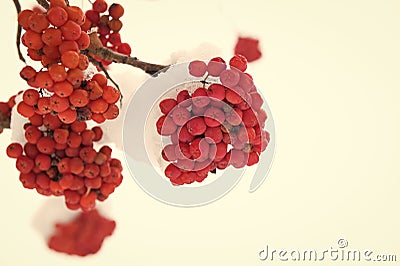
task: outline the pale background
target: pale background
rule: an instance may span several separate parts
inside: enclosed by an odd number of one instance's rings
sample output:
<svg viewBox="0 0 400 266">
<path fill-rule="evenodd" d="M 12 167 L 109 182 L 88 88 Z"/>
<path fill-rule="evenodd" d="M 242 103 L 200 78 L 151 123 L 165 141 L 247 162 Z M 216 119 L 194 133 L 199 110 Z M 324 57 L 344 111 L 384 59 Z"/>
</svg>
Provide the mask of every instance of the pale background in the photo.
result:
<svg viewBox="0 0 400 266">
<path fill-rule="evenodd" d="M 262 60 L 250 66 L 250 71 L 262 89 L 273 112 L 277 131 L 277 151 L 272 169 L 265 183 L 253 194 L 247 193 L 250 178 L 244 178 L 236 188 L 224 198 L 210 205 L 197 208 L 178 208 L 162 204 L 141 191 L 126 171 L 124 183 L 101 208 L 118 223 L 115 234 L 105 242 L 101 251 L 97 255 L 84 258 L 70 257 L 47 250 L 44 236 L 52 230 L 49 221 L 67 219 L 61 200 L 52 200 L 22 188 L 12 161 L 3 153 L 11 135 L 8 131 L 0 136 L 1 157 L 0 204 L 2 211 L 0 226 L 0 265 L 109 265 L 114 262 L 120 265 L 306 265 L 310 263 L 259 261 L 257 252 L 267 244 L 272 248 L 321 250 L 336 246 L 337 239 L 345 238 L 352 249 L 371 249 L 378 253 L 399 255 L 399 219 L 398 210 L 400 177 L 400 127 L 399 123 L 400 71 L 399 1 L 338 0 L 334 1 L 289 1 L 257 0 L 235 1 L 224 0 L 182 1 L 120 1 L 125 7 L 123 39 L 133 44 L 134 55 L 152 62 L 169 63 L 172 58 L 182 60 L 193 56 L 222 55 L 227 58 L 231 55 L 236 37 L 240 33 L 257 36 L 261 41 L 264 56 Z M 1 0 L 0 4 L 1 16 L 1 99 L 6 100 L 12 94 L 27 87 L 17 76 L 23 64 L 18 62 L 15 46 L 16 15 L 12 1 Z M 131 92 L 147 77 L 140 72 L 127 66 L 114 68 L 113 76 Z M 321 265 L 340 265 L 345 263 L 325 260 Z M 81 5 L 81 1 L 70 0 L 72 4 Z M 348 265 L 365 265 L 365 262 L 354 263 Z M 22 1 L 27 8 L 31 1 Z"/>
</svg>

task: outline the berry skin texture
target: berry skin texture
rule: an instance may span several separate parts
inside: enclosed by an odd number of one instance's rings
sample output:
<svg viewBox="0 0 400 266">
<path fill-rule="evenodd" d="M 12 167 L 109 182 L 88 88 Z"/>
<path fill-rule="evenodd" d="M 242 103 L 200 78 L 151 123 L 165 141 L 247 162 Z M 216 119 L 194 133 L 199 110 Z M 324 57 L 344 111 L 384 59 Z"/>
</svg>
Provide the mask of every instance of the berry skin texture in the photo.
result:
<svg viewBox="0 0 400 266">
<path fill-rule="evenodd" d="M 207 126 L 202 117 L 194 117 L 193 119 L 189 120 L 187 124 L 187 128 L 189 133 L 195 136 L 203 134 L 206 130 Z"/>
<path fill-rule="evenodd" d="M 216 127 L 221 125 L 225 120 L 225 116 L 224 112 L 220 109 L 214 107 L 210 107 L 204 111 L 204 120 L 207 126 L 210 127 Z"/>
<path fill-rule="evenodd" d="M 9 144 L 6 150 L 6 153 L 8 157 L 13 158 L 17 158 L 21 156 L 23 151 L 23 149 L 20 143 L 12 143 L 10 144 Z"/>
<path fill-rule="evenodd" d="M 217 100 L 222 101 L 225 99 L 225 87 L 219 84 L 211 84 L 208 89 L 207 92 L 208 96 Z"/>
<path fill-rule="evenodd" d="M 124 8 L 119 4 L 113 3 L 109 8 L 109 12 L 110 16 L 114 19 L 118 19 L 123 16 L 124 12 Z"/>
<path fill-rule="evenodd" d="M 247 69 L 247 60 L 243 55 L 237 54 L 233 56 L 230 61 L 229 64 L 231 68 L 235 68 L 243 72 Z"/>
<path fill-rule="evenodd" d="M 188 107 L 190 106 L 192 102 L 191 101 L 191 97 L 188 91 L 187 90 L 183 90 L 179 92 L 177 96 L 177 103 L 182 107 Z"/>
<path fill-rule="evenodd" d="M 47 14 L 47 17 L 51 24 L 57 27 L 59 27 L 63 25 L 67 22 L 68 18 L 68 14 L 66 10 L 64 8 L 57 6 L 55 7 L 50 8 Z"/>
<path fill-rule="evenodd" d="M 189 63 L 189 74 L 195 77 L 203 77 L 207 70 L 207 66 L 205 62 L 198 60 L 196 60 Z"/>
<path fill-rule="evenodd" d="M 176 131 L 177 127 L 173 120 L 169 117 L 165 116 L 161 116 L 156 123 L 157 131 L 160 135 L 167 136 L 172 134 Z"/>
<path fill-rule="evenodd" d="M 207 106 L 210 102 L 211 101 L 209 97 L 208 96 L 207 90 L 204 88 L 199 88 L 195 90 L 192 95 L 192 103 L 197 107 L 202 108 Z"/>
<path fill-rule="evenodd" d="M 224 60 L 220 57 L 216 57 L 216 58 L 211 59 L 207 66 L 207 70 L 210 76 L 212 76 L 216 77 L 220 75 L 222 71 L 224 71 L 226 68 L 226 64 Z"/>
<path fill-rule="evenodd" d="M 98 13 L 102 13 L 106 11 L 108 6 L 106 2 L 103 0 L 97 0 L 93 3 L 92 8 L 92 10 Z"/>
<path fill-rule="evenodd" d="M 23 156 L 18 157 L 16 161 L 16 166 L 17 170 L 19 170 L 21 174 L 26 174 L 30 173 L 34 166 L 34 161 L 30 158 L 26 156 L 22 155 Z"/>
<path fill-rule="evenodd" d="M 61 29 L 64 40 L 75 41 L 79 39 L 81 35 L 81 29 L 79 25 L 71 20 L 68 20 L 66 23 L 61 26 Z"/>
<path fill-rule="evenodd" d="M 162 113 L 166 115 L 168 115 L 171 111 L 177 104 L 177 102 L 176 100 L 171 98 L 168 98 L 163 100 L 159 103 L 159 107 Z"/>
<path fill-rule="evenodd" d="M 233 88 L 234 87 L 238 84 L 240 80 L 240 76 L 239 72 L 236 71 L 231 69 L 227 69 L 223 71 L 222 71 L 220 75 L 220 80 L 222 84 L 223 85 L 229 88 Z"/>
<path fill-rule="evenodd" d="M 182 126 L 190 119 L 191 115 L 189 111 L 186 108 L 180 107 L 176 108 L 175 107 L 173 111 L 172 112 L 172 118 L 174 123 L 179 126 Z"/>
</svg>

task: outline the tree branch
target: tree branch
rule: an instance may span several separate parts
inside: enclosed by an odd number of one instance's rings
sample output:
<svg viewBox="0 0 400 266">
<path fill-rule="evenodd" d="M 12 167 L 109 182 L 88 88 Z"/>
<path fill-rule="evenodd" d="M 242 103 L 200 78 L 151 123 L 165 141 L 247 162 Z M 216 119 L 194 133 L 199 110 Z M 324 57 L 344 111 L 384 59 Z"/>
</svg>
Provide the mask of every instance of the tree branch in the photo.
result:
<svg viewBox="0 0 400 266">
<path fill-rule="evenodd" d="M 18 23 L 17 29 L 17 33 L 16 42 L 19 59 L 23 62 L 26 63 L 24 56 L 23 56 L 20 48 L 21 38 L 22 28 Z M 14 4 L 16 8 L 17 13 L 18 15 L 21 11 L 21 6 L 18 0 L 13 0 Z"/>
<path fill-rule="evenodd" d="M 10 125 L 11 117 L 5 114 L 1 113 L 0 114 L 0 130 L 1 132 L 3 128 L 10 128 Z"/>
<path fill-rule="evenodd" d="M 110 61 L 117 63 L 127 64 L 137 68 L 141 69 L 148 74 L 153 75 L 160 71 L 164 71 L 168 69 L 169 65 L 161 65 L 150 63 L 145 62 L 138 59 L 139 58 L 127 56 L 111 50 L 103 46 L 96 32 L 94 32 L 89 35 L 90 37 L 90 45 L 86 51 L 83 52 L 88 52 L 105 60 Z M 46 9 L 49 9 L 49 3 L 45 0 L 37 0 L 37 3 Z M 15 0 L 13 1 L 19 1 Z"/>
<path fill-rule="evenodd" d="M 166 65 L 161 65 L 150 63 L 144 62 L 135 57 L 127 56 L 113 51 L 103 46 L 96 32 L 94 32 L 89 35 L 90 37 L 90 45 L 87 50 L 89 52 L 105 60 L 110 61 L 117 63 L 127 64 L 137 68 L 141 69 L 148 74 L 153 75 L 160 71 L 165 70 L 170 66 Z"/>
<path fill-rule="evenodd" d="M 49 9 L 49 3 L 45 0 L 37 0 L 37 3 L 41 6 L 47 10 Z"/>
</svg>

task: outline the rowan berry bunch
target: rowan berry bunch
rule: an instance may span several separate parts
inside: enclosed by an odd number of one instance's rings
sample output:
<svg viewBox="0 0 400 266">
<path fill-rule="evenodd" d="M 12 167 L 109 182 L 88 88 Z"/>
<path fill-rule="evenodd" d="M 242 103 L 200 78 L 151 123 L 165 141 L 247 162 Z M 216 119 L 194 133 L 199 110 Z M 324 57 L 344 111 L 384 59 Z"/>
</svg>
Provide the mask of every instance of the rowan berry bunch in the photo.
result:
<svg viewBox="0 0 400 266">
<path fill-rule="evenodd" d="M 120 161 L 111 157 L 111 148 L 103 145 L 98 152 L 94 148 L 94 143 L 102 139 L 103 131 L 98 125 L 89 130 L 86 121 L 91 120 L 99 124 L 116 118 L 119 114 L 117 103 L 121 96 L 119 90 L 109 85 L 106 77 L 99 72 L 88 79 L 84 78 L 84 71 L 88 68 L 89 60 L 81 51 L 89 47 L 90 38 L 83 28 L 86 20 L 84 12 L 77 6 L 68 6 L 64 0 L 50 0 L 49 10 L 40 9 L 24 10 L 18 14 L 18 22 L 25 31 L 22 37 L 22 42 L 28 49 L 28 55 L 32 60 L 40 61 L 43 67 L 39 72 L 27 64 L 19 74 L 32 88 L 25 90 L 17 107 L 17 112 L 29 121 L 24 125 L 26 144 L 12 143 L 7 147 L 7 156 L 16 159 L 16 166 L 20 173 L 20 180 L 25 188 L 34 189 L 42 195 L 64 196 L 66 205 L 70 209 L 88 211 L 94 208 L 97 200 L 104 201 L 122 181 L 122 167 Z"/>
<path fill-rule="evenodd" d="M 49 114 L 43 117 L 39 116 L 32 117 L 29 123 L 25 123 L 25 137 L 27 141 L 23 146 L 16 142 L 9 145 L 6 150 L 8 157 L 16 159 L 16 166 L 20 173 L 19 179 L 25 188 L 34 189 L 40 194 L 47 196 L 64 196 L 66 205 L 71 210 L 81 209 L 85 211 L 93 210 L 96 200 L 103 201 L 122 183 L 122 168 L 120 160 L 111 158 L 112 149 L 108 146 L 102 146 L 98 152 L 93 148 L 93 144 L 102 138 L 103 133 L 100 127 L 87 128 L 86 122 L 76 121 L 71 124 L 63 124 L 54 116 Z"/>
<path fill-rule="evenodd" d="M 214 58 L 207 64 L 200 60 L 192 61 L 189 65 L 189 73 L 195 77 L 204 77 L 203 86 L 198 88 L 191 93 L 186 90 L 180 91 L 175 98 L 169 98 L 162 100 L 159 104 L 162 115 L 156 123 L 157 132 L 161 135 L 170 137 L 169 143 L 163 147 L 162 158 L 170 163 L 165 169 L 164 173 L 174 185 L 190 184 L 196 181 L 201 182 L 207 177 L 209 172 L 214 172 L 218 169 L 222 170 L 231 165 L 236 168 L 240 168 L 258 163 L 260 153 L 266 149 L 269 141 L 269 134 L 264 128 L 267 117 L 266 111 L 262 109 L 263 99 L 258 92 L 251 76 L 244 72 L 247 68 L 247 61 L 242 55 L 235 55 L 229 62 L 229 67 L 222 58 Z M 215 82 L 206 81 L 211 77 Z"/>
<path fill-rule="evenodd" d="M 86 20 L 83 26 L 84 30 L 89 30 L 92 28 L 96 28 L 96 32 L 103 46 L 111 49 L 112 50 L 125 55 L 131 55 L 131 48 L 129 44 L 121 41 L 120 31 L 122 28 L 123 24 L 120 19 L 124 15 L 124 10 L 123 6 L 117 3 L 113 3 L 108 7 L 107 3 L 103 0 L 96 0 L 92 5 L 92 9 L 87 11 L 86 12 Z M 104 65 L 108 65 L 112 63 L 112 61 L 102 60 L 95 56 L 93 57 L 101 61 Z"/>
</svg>

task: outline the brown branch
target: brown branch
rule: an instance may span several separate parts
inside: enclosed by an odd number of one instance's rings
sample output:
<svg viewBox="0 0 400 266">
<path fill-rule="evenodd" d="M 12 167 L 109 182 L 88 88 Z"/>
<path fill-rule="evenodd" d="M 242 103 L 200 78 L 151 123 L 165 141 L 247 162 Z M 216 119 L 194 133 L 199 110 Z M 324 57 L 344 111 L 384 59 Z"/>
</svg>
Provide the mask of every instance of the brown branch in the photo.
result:
<svg viewBox="0 0 400 266">
<path fill-rule="evenodd" d="M 111 81 L 116 88 L 117 88 L 120 93 L 120 107 L 122 107 L 122 102 L 123 96 L 118 84 L 115 82 L 109 74 L 107 70 L 102 63 L 98 61 L 94 58 L 85 50 L 84 51 L 80 51 L 87 56 L 90 62 L 101 69 L 104 73 L 107 79 Z"/>
<path fill-rule="evenodd" d="M 1 113 L 0 114 L 0 130 L 2 130 L 4 128 L 10 128 L 10 125 L 11 117 L 5 114 Z"/>
<path fill-rule="evenodd" d="M 86 51 L 104 60 L 111 61 L 117 63 L 127 64 L 137 68 L 141 69 L 148 74 L 154 75 L 161 71 L 164 71 L 168 69 L 169 65 L 161 65 L 150 63 L 145 62 L 138 59 L 139 58 L 127 56 L 111 50 L 103 46 L 96 32 L 94 32 L 89 35 L 90 37 L 90 45 Z M 50 4 L 45 0 L 37 0 L 37 3 L 43 7 L 43 8 L 48 9 Z"/>
<path fill-rule="evenodd" d="M 20 47 L 21 39 L 22 29 L 21 25 L 18 24 L 17 28 L 17 32 L 16 43 L 19 59 L 23 62 L 26 63 L 26 61 L 23 55 L 22 54 Z M 17 13 L 18 15 L 21 11 L 21 6 L 18 0 L 13 0 Z"/>
<path fill-rule="evenodd" d="M 127 64 L 137 68 L 141 69 L 148 74 L 153 75 L 160 71 L 164 71 L 170 66 L 161 65 L 150 63 L 144 62 L 135 57 L 127 56 L 111 50 L 103 46 L 96 32 L 94 32 L 89 35 L 90 37 L 90 45 L 87 50 L 89 52 L 105 60 L 110 61 L 117 63 Z"/>
<path fill-rule="evenodd" d="M 49 9 L 49 3 L 45 0 L 37 0 L 37 3 L 41 6 L 47 10 Z"/>
</svg>

